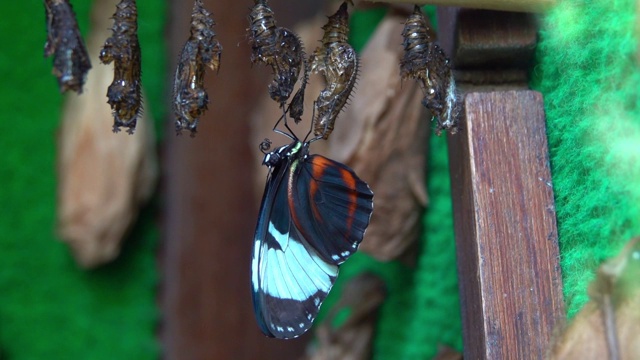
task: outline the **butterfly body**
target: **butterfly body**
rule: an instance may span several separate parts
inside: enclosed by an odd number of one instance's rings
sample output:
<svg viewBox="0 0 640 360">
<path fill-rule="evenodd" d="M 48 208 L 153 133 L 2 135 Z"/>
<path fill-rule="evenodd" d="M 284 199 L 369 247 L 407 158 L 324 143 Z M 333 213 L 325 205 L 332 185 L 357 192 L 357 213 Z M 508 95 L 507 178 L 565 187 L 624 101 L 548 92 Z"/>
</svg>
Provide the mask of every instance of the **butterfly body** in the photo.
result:
<svg viewBox="0 0 640 360">
<path fill-rule="evenodd" d="M 373 208 L 373 194 L 366 183 L 357 177 L 353 170 L 342 164 L 321 156 L 309 154 L 309 143 L 296 140 L 291 144 L 283 146 L 265 155 L 263 164 L 270 168 L 255 234 L 252 262 L 252 289 L 255 314 L 262 332 L 267 336 L 285 339 L 299 336 L 310 328 L 319 310 L 321 304 L 328 294 L 338 274 L 339 266 L 357 250 L 367 228 Z"/>
</svg>

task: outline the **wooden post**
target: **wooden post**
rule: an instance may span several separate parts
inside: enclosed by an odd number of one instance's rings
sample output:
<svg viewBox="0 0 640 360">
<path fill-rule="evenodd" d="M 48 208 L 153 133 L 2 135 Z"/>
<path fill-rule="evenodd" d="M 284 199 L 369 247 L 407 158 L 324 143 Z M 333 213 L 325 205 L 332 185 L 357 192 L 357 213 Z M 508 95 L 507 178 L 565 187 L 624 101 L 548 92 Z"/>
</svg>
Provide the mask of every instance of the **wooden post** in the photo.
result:
<svg viewBox="0 0 640 360">
<path fill-rule="evenodd" d="M 461 133 L 449 137 L 449 146 L 453 201 L 464 333 L 465 359 L 545 358 L 554 325 L 563 317 L 562 287 L 558 257 L 557 237 L 552 187 L 548 164 L 547 146 L 541 94 L 531 90 L 468 93 L 466 99 L 466 116 Z"/>
<path fill-rule="evenodd" d="M 534 49 L 529 45 L 535 37 L 535 31 L 526 30 L 531 23 L 526 21 L 515 21 L 512 13 L 449 10 L 442 12 L 441 26 L 454 25 L 456 29 L 440 29 L 441 34 L 455 34 L 455 41 L 445 42 L 448 53 L 454 54 L 453 63 L 467 65 L 456 69 L 457 76 L 468 81 L 459 83 L 466 96 L 464 115 L 459 133 L 448 137 L 454 217 L 461 299 L 465 359 L 508 359 L 513 358 L 542 359 L 546 357 L 554 327 L 559 320 L 564 319 L 564 311 L 553 194 L 549 167 L 543 101 L 540 93 L 526 89 L 526 68 Z M 488 30 L 486 22 L 494 23 Z"/>
<path fill-rule="evenodd" d="M 541 12 L 547 10 L 557 4 L 558 0 L 385 0 L 385 2 L 392 3 L 420 4 L 427 5 L 433 5 L 454 7 L 461 7 L 477 9 L 528 12 Z M 377 2 L 377 0 L 368 0 L 373 2 Z"/>
</svg>

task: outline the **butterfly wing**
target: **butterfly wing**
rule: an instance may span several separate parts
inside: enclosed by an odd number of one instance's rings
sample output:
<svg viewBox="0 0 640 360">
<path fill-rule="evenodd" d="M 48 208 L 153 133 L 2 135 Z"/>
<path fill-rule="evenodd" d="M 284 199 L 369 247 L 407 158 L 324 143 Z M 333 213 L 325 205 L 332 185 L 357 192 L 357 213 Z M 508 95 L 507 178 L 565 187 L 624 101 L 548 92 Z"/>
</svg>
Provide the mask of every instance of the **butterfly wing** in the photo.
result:
<svg viewBox="0 0 640 360">
<path fill-rule="evenodd" d="M 340 264 L 356 251 L 369 224 L 371 214 L 373 210 L 373 194 L 368 185 L 363 181 L 347 166 L 319 155 L 312 155 L 301 161 L 295 168 L 297 174 L 292 180 L 295 191 L 291 191 L 288 196 L 289 205 L 293 221 L 299 231 L 320 256 L 327 262 L 336 265 Z"/>
<path fill-rule="evenodd" d="M 307 331 L 311 326 L 319 310 L 321 304 L 328 294 L 338 274 L 338 267 L 323 260 L 293 224 L 287 204 L 287 179 L 290 173 L 289 164 L 284 161 L 274 167 L 268 179 L 261 206 L 259 218 L 255 234 L 252 263 L 252 289 L 254 309 L 259 326 L 265 335 L 284 339 L 297 337 Z"/>
</svg>

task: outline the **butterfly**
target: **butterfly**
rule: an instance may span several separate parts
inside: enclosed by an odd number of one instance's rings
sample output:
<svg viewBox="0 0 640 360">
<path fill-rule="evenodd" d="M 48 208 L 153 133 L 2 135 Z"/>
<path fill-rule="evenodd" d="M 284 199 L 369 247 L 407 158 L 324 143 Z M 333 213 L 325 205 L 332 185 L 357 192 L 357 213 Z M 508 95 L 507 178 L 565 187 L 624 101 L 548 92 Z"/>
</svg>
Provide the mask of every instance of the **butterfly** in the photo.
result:
<svg viewBox="0 0 640 360">
<path fill-rule="evenodd" d="M 293 142 L 265 154 L 263 162 L 269 170 L 254 237 L 251 271 L 252 294 L 255 314 L 261 331 L 267 336 L 283 339 L 295 338 L 307 331 L 311 326 L 338 275 L 340 265 L 356 251 L 363 238 L 373 210 L 373 192 L 348 166 L 316 154 L 309 155 L 309 145 L 320 137 L 301 141 L 296 136 L 275 130 L 291 138 Z"/>
</svg>

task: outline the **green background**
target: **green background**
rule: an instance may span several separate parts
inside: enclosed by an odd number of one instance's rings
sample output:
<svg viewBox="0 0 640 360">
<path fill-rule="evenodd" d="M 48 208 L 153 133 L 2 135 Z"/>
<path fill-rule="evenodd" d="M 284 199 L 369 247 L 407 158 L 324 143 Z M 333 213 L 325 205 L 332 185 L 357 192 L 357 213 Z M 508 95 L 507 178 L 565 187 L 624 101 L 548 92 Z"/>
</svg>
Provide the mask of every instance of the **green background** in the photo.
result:
<svg viewBox="0 0 640 360">
<path fill-rule="evenodd" d="M 56 178 L 55 166 L 56 138 L 64 96 L 59 94 L 57 82 L 51 73 L 52 59 L 42 57 L 46 36 L 44 7 L 42 1 L 0 1 L 0 45 L 0 107 L 2 114 L 0 125 L 0 252 L 0 359 L 157 359 L 160 353 L 154 335 L 159 319 L 155 298 L 158 276 L 156 270 L 155 249 L 159 235 L 155 224 L 156 206 L 148 207 L 127 241 L 121 257 L 112 264 L 94 271 L 83 271 L 77 267 L 65 244 L 59 242 L 55 234 Z M 148 94 L 145 100 L 145 111 L 151 111 L 155 119 L 161 119 L 164 115 L 160 100 L 163 95 L 165 72 L 164 55 L 164 35 L 165 5 L 162 1 L 138 0 L 140 19 L 139 30 L 143 63 L 143 82 Z M 91 0 L 72 1 L 83 35 L 87 34 Z M 94 68 L 105 65 L 93 63 Z"/>
<path fill-rule="evenodd" d="M 2 1 L 0 28 L 0 107 L 3 119 L 0 123 L 0 209 L 0 359 L 155 359 L 161 355 L 154 335 L 160 319 L 155 301 L 158 277 L 154 256 L 158 237 L 156 203 L 145 209 L 119 260 L 96 271 L 79 271 L 67 249 L 55 236 L 55 144 L 63 98 L 58 92 L 56 80 L 51 74 L 51 60 L 43 58 L 45 27 L 43 3 Z M 532 68 L 532 87 L 544 94 L 565 295 L 569 316 L 573 316 L 587 300 L 586 287 L 600 262 L 616 253 L 630 237 L 640 233 L 640 80 L 635 5 L 633 0 L 566 0 L 542 17 L 536 65 Z M 346 280 L 366 270 L 379 274 L 387 284 L 389 296 L 381 311 L 375 346 L 376 359 L 430 358 L 441 343 L 462 349 L 446 144 L 445 138 L 432 136 L 429 152 L 428 183 L 431 205 L 424 217 L 425 233 L 421 240 L 420 258 L 415 271 L 395 262 L 381 264 L 363 254 L 357 254 L 341 269 L 341 276 L 327 303 L 334 302 Z M 138 0 L 143 66 L 143 79 L 147 92 L 145 107 L 157 119 L 164 119 L 165 109 L 161 105 L 166 75 L 164 43 L 165 4 L 159 1 Z M 374 11 L 355 13 L 352 22 L 352 42 L 360 50 L 384 12 Z M 90 0 L 73 1 L 82 31 L 87 33 Z"/>
</svg>

